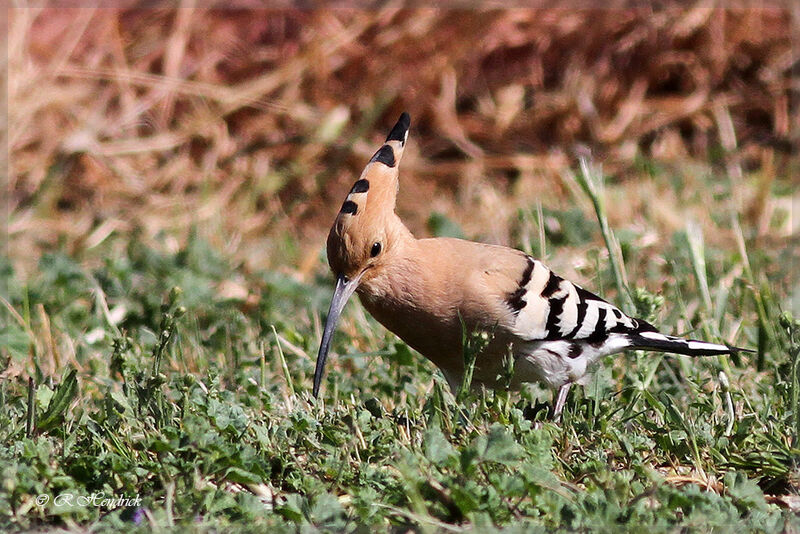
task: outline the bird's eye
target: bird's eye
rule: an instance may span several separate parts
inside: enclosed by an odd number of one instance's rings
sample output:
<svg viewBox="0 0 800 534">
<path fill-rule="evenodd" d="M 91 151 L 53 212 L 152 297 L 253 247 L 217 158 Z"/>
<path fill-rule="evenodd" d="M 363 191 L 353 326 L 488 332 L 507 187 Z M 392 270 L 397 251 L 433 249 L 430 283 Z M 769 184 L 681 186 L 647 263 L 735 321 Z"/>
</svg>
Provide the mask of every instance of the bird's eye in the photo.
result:
<svg viewBox="0 0 800 534">
<path fill-rule="evenodd" d="M 375 242 L 372 246 L 370 254 L 373 258 L 375 257 L 381 252 L 382 246 L 380 242 Z"/>
</svg>

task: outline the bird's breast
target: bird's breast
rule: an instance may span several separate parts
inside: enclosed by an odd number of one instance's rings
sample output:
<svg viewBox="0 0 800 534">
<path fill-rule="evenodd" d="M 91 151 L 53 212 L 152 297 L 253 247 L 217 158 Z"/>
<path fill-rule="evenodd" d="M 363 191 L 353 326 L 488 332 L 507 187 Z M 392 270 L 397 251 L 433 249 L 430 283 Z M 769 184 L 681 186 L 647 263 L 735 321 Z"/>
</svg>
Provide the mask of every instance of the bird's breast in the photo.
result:
<svg viewBox="0 0 800 534">
<path fill-rule="evenodd" d="M 395 281 L 393 290 L 379 292 L 359 291 L 359 297 L 363 305 L 372 316 L 385 327 L 438 366 L 442 368 L 455 370 L 461 359 L 461 332 L 457 311 L 450 302 L 434 302 L 421 291 L 419 287 L 409 287 L 400 281 Z"/>
<path fill-rule="evenodd" d="M 393 263 L 365 282 L 358 290 L 360 300 L 368 312 L 385 327 L 446 372 L 445 375 L 459 379 L 463 373 L 463 354 L 462 347 L 463 329 L 491 331 L 495 336 L 492 345 L 478 358 L 476 376 L 481 375 L 480 369 L 484 368 L 494 378 L 496 364 L 507 351 L 509 340 L 504 333 L 509 311 L 503 303 L 502 298 L 492 298 L 491 289 L 485 285 L 484 267 L 470 265 L 467 257 L 453 253 L 452 247 L 442 247 L 433 253 L 407 257 Z"/>
</svg>

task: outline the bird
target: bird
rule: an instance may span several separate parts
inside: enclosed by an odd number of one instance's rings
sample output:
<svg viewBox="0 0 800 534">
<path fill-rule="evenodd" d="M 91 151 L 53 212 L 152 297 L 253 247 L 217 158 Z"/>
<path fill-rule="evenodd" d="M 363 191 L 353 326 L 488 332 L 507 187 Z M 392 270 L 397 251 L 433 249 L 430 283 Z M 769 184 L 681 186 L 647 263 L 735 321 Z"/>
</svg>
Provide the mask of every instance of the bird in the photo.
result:
<svg viewBox="0 0 800 534">
<path fill-rule="evenodd" d="M 539 382 L 554 391 L 553 419 L 559 420 L 572 384 L 586 384 L 596 363 L 605 356 L 632 349 L 675 353 L 692 356 L 723 355 L 746 349 L 663 334 L 647 321 L 624 314 L 618 307 L 553 272 L 538 259 L 513 248 L 446 237 L 417 239 L 395 212 L 399 186 L 399 166 L 408 137 L 411 116 L 404 112 L 350 189 L 332 225 L 327 240 L 327 259 L 336 281 L 318 353 L 313 382 L 313 397 L 318 397 L 333 334 L 344 306 L 355 292 L 371 316 L 438 367 L 454 394 L 458 390 L 465 376 L 464 331 L 491 333 L 475 359 L 471 387 L 520 389 L 524 383 Z M 513 377 L 503 375 L 509 353 L 513 358 Z"/>
</svg>

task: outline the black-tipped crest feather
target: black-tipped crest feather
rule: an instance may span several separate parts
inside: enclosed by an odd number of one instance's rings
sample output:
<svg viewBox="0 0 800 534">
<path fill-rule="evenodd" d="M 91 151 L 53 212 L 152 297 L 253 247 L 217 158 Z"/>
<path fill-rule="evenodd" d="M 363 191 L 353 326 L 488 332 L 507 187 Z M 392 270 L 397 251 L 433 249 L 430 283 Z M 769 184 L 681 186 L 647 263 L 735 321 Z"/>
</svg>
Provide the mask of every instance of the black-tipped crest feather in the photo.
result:
<svg viewBox="0 0 800 534">
<path fill-rule="evenodd" d="M 387 137 L 385 142 L 394 141 L 400 141 L 403 146 L 405 142 L 407 133 L 410 127 L 410 117 L 407 112 L 403 112 Z"/>
<path fill-rule="evenodd" d="M 384 164 L 390 167 L 394 167 L 396 163 L 395 155 L 393 148 L 389 145 L 383 145 L 375 154 L 371 159 L 370 162 L 379 162 Z"/>
</svg>

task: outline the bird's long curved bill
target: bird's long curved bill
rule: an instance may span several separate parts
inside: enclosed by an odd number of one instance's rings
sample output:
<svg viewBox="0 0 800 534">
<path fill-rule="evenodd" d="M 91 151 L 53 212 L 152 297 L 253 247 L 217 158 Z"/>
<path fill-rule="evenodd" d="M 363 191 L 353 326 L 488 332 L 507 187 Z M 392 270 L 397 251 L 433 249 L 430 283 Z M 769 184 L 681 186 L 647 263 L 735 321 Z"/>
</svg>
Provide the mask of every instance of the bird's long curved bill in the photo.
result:
<svg viewBox="0 0 800 534">
<path fill-rule="evenodd" d="M 325 365 L 330 347 L 331 340 L 341 313 L 346 303 L 357 287 L 361 276 L 349 281 L 341 274 L 337 279 L 335 288 L 331 302 L 317 358 L 313 384 L 313 396 L 317 397 L 319 393 Z"/>
</svg>

